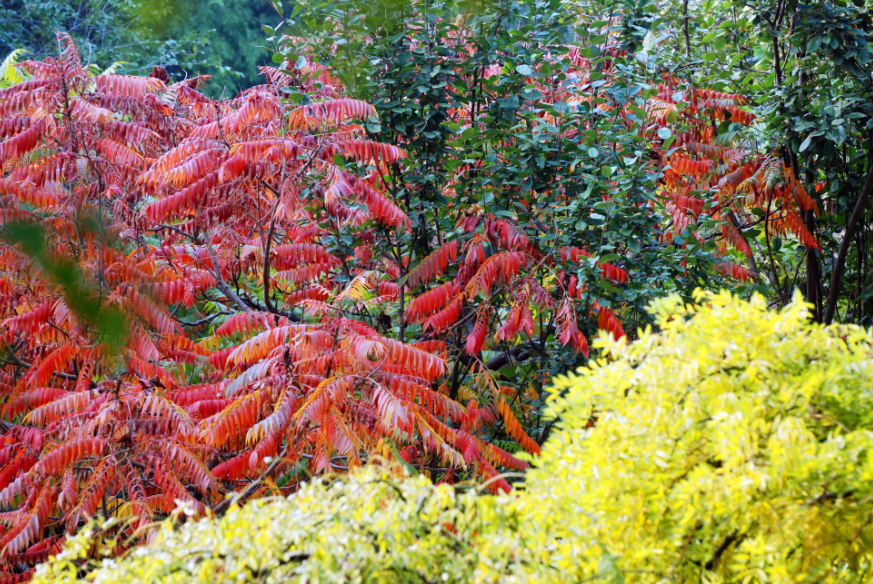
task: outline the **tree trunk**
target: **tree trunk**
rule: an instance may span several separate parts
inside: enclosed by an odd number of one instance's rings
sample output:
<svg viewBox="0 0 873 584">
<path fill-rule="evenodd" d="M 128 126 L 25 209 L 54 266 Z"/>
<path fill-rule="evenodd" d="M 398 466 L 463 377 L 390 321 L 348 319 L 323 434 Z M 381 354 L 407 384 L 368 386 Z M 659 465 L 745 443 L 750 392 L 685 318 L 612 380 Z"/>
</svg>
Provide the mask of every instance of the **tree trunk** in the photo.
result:
<svg viewBox="0 0 873 584">
<path fill-rule="evenodd" d="M 870 161 L 865 184 L 847 224 L 834 266 L 826 309 L 823 320 L 825 324 L 831 324 L 838 301 L 848 250 L 866 206 L 866 202 L 873 187 L 873 161 Z"/>
</svg>

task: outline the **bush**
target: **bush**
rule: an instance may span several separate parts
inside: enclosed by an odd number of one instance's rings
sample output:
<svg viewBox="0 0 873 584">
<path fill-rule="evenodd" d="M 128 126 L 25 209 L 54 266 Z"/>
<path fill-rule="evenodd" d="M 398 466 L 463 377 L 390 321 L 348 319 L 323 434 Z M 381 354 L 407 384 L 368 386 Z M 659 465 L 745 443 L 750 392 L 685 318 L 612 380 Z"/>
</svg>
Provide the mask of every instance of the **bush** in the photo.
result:
<svg viewBox="0 0 873 584">
<path fill-rule="evenodd" d="M 631 345 L 604 342 L 610 362 L 601 361 L 560 382 L 552 408 L 564 427 L 551 440 L 528 479 L 527 499 L 537 504 L 520 522 L 529 529 L 549 534 L 568 569 L 585 576 L 597 574 L 607 560 L 636 581 L 793 582 L 862 581 L 870 563 L 873 511 L 870 453 L 873 405 L 873 345 L 870 333 L 858 327 L 813 325 L 799 297 L 782 312 L 769 311 L 760 296 L 747 303 L 725 293 L 701 296 L 703 307 L 684 307 L 676 297 L 652 305 L 661 333 L 647 332 Z M 585 429 L 594 411 L 595 429 Z"/>
<path fill-rule="evenodd" d="M 473 492 L 458 494 L 449 486 L 433 486 L 425 477 L 404 478 L 388 469 L 371 466 L 329 484 L 319 481 L 306 485 L 289 498 L 259 499 L 241 508 L 234 508 L 218 521 L 200 520 L 174 530 L 168 522 L 158 534 L 152 546 L 132 549 L 122 560 L 107 560 L 89 576 L 94 583 L 245 582 L 454 582 L 470 580 L 473 574 L 502 573 L 506 567 L 497 565 L 507 553 L 480 554 L 476 532 L 496 537 L 505 529 L 504 541 L 513 542 L 516 524 L 511 507 L 502 507 L 496 498 L 479 497 Z M 72 561 L 90 552 L 92 534 L 85 534 L 72 542 L 60 560 L 39 575 L 35 581 L 49 583 L 80 582 Z"/>
<path fill-rule="evenodd" d="M 499 498 L 430 485 L 423 477 L 402 478 L 388 469 L 371 467 L 331 484 L 313 483 L 286 500 L 258 501 L 216 520 L 195 521 L 175 530 L 166 525 L 150 548 L 137 549 L 120 559 L 107 559 L 82 572 L 75 563 L 92 551 L 93 536 L 78 536 L 56 560 L 38 570 L 35 582 L 372 582 L 605 581 L 662 582 L 861 582 L 870 579 L 873 533 L 873 464 L 870 459 L 873 395 L 873 336 L 858 327 L 809 325 L 807 308 L 798 298 L 782 312 L 769 311 L 760 296 L 747 303 L 727 294 L 705 294 L 700 306 L 688 307 L 674 297 L 652 305 L 661 332 L 646 331 L 632 344 L 601 338 L 597 343 L 607 357 L 558 382 L 550 404 L 558 425 L 527 478 L 525 490 Z"/>
</svg>

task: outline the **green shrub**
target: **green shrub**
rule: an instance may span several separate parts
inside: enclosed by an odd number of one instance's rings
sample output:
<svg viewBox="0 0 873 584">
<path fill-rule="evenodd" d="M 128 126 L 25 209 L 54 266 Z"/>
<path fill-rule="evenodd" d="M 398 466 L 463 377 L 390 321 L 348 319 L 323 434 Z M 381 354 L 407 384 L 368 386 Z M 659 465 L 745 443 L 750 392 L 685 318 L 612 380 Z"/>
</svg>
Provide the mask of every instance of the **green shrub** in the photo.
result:
<svg viewBox="0 0 873 584">
<path fill-rule="evenodd" d="M 862 582 L 870 579 L 873 526 L 873 462 L 870 457 L 873 404 L 873 337 L 860 327 L 825 327 L 809 324 L 806 306 L 798 299 L 782 312 L 769 311 L 761 297 L 748 302 L 722 294 L 701 296 L 702 305 L 690 308 L 673 298 L 652 305 L 661 332 L 646 331 L 636 343 L 597 341 L 606 357 L 557 384 L 550 410 L 560 419 L 521 492 L 497 498 L 430 484 L 422 477 L 404 478 L 385 468 L 370 467 L 332 484 L 310 484 L 288 499 L 256 501 L 217 520 L 193 522 L 175 530 L 165 525 L 151 547 L 136 550 L 119 559 L 105 559 L 82 572 L 75 562 L 92 551 L 93 538 L 77 536 L 57 559 L 39 569 L 35 583 L 268 582 Z"/>
</svg>

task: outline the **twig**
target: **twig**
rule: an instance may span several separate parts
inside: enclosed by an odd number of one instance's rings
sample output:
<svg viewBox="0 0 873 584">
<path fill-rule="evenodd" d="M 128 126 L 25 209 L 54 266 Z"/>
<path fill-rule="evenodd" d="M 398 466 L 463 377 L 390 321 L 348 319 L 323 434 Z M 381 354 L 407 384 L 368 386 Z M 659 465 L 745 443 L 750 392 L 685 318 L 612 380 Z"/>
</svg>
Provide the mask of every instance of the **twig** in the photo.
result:
<svg viewBox="0 0 873 584">
<path fill-rule="evenodd" d="M 205 238 L 207 244 L 207 248 L 213 265 L 213 271 L 216 278 L 216 282 L 217 286 L 226 297 L 234 301 L 243 312 L 253 312 L 251 308 L 245 304 L 237 294 L 231 290 L 221 275 L 216 254 L 212 246 L 208 232 Z"/>
<path fill-rule="evenodd" d="M 213 512 L 217 515 L 219 515 L 226 511 L 230 506 L 238 503 L 244 500 L 253 494 L 264 480 L 270 477 L 276 470 L 287 454 L 288 446 L 286 445 L 279 454 L 270 464 L 261 476 L 250 484 L 247 488 L 238 495 L 224 500 L 213 508 Z"/>
<path fill-rule="evenodd" d="M 19 358 L 14 354 L 11 354 L 11 360 L 7 361 L 7 363 L 13 365 L 30 369 L 33 365 L 24 361 Z M 72 380 L 76 380 L 79 378 L 75 375 L 57 371 L 52 374 L 65 379 Z"/>
<path fill-rule="evenodd" d="M 865 183 L 850 217 L 847 222 L 843 237 L 834 265 L 830 288 L 823 320 L 825 324 L 829 324 L 833 321 L 834 312 L 838 303 L 847 254 L 859 222 L 864 212 L 867 200 L 873 188 L 873 159 L 871 159 Z"/>
<path fill-rule="evenodd" d="M 196 321 L 189 322 L 176 319 L 179 324 L 183 326 L 195 327 L 204 324 L 213 320 L 219 316 L 234 314 L 229 311 L 221 311 L 214 314 L 208 316 Z"/>
</svg>

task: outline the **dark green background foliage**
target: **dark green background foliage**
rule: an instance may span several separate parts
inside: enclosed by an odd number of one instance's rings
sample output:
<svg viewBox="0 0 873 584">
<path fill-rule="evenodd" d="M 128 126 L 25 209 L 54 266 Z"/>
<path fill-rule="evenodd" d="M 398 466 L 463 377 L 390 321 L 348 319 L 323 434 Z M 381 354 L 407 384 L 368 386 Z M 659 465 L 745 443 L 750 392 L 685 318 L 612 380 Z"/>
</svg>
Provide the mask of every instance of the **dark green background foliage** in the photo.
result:
<svg viewBox="0 0 873 584">
<path fill-rule="evenodd" d="M 410 267 L 431 251 L 435 242 L 458 237 L 457 218 L 474 210 L 512 219 L 549 254 L 566 245 L 584 248 L 603 260 L 616 262 L 630 273 L 630 283 L 618 287 L 597 275 L 594 259 L 575 272 L 587 289 L 578 312 L 582 331 L 592 335 L 594 324 L 586 321 L 588 306 L 621 307 L 621 318 L 630 334 L 649 319 L 642 308 L 653 298 L 674 291 L 687 297 L 694 288 L 732 287 L 745 294 L 756 288 L 776 306 L 787 304 L 795 287 L 813 304 L 815 319 L 873 323 L 873 281 L 870 273 L 873 167 L 870 156 L 871 105 L 870 18 L 864 7 L 846 2 L 747 1 L 697 3 L 649 0 L 446 2 L 413 3 L 405 0 L 302 1 L 284 29 L 308 40 L 281 51 L 290 64 L 312 50 L 355 96 L 372 102 L 380 115 L 368 127 L 375 138 L 403 147 L 413 163 L 392 169 L 391 193 L 413 220 L 413 237 L 388 247 L 412 257 Z M 660 209 L 659 185 L 662 169 L 645 163 L 661 149 L 642 130 L 646 104 L 666 74 L 683 92 L 693 87 L 747 95 L 758 122 L 751 128 L 727 120 L 717 124 L 718 144 L 746 149 L 750 156 L 780 155 L 816 201 L 822 214 L 807 213 L 803 221 L 820 243 L 823 251 L 808 250 L 794 238 L 775 237 L 761 226 L 762 210 L 749 211 L 740 228 L 751 244 L 761 278 L 744 286 L 717 276 L 716 242 L 721 236 L 720 223 L 704 212 L 695 223 L 700 239 L 685 231 L 670 244 L 662 242 L 652 208 Z M 556 374 L 576 365 L 581 359 L 558 344 L 544 325 L 541 336 L 520 347 L 526 360 L 508 358 L 502 381 L 523 387 L 542 373 Z M 594 95 L 591 103 L 543 99 L 542 87 L 566 88 L 567 70 L 561 64 L 541 67 L 546 55 L 569 50 L 567 45 L 578 47 L 592 62 L 592 84 L 579 92 Z M 458 51 L 453 41 L 459 31 L 461 14 L 472 53 Z M 604 27 L 609 25 L 626 53 L 608 53 Z M 469 106 L 477 124 L 458 123 L 453 110 Z M 495 64 L 503 71 L 489 78 L 484 71 Z M 568 128 L 586 129 L 568 137 Z M 660 154 L 672 153 L 667 143 Z"/>
<path fill-rule="evenodd" d="M 219 97 L 223 91 L 226 98 L 259 82 L 257 66 L 269 63 L 270 54 L 261 47 L 265 46 L 263 25 L 275 25 L 280 18 L 275 7 L 265 0 L 4 0 L 0 5 L 0 51 L 4 55 L 17 48 L 25 48 L 29 53 L 23 57 L 39 59 L 57 54 L 55 31 L 68 31 L 77 42 L 84 58 L 104 69 L 116 62 L 124 62 L 117 71 L 134 74 L 147 74 L 153 65 L 165 65 L 174 80 L 197 74 L 214 75 L 206 92 Z"/>
</svg>

